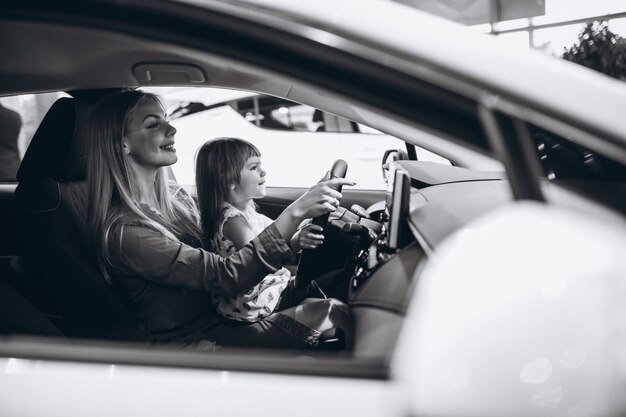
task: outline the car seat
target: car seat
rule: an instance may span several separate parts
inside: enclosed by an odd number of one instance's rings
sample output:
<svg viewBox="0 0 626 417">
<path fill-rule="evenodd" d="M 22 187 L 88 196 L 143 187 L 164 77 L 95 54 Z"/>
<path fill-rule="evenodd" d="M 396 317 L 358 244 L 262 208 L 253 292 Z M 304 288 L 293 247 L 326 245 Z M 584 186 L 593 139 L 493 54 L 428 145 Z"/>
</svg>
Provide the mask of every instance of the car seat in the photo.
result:
<svg viewBox="0 0 626 417">
<path fill-rule="evenodd" d="M 94 105 L 85 100 L 67 97 L 56 101 L 43 119 L 34 136 L 17 173 L 18 185 L 15 192 L 14 205 L 18 243 L 23 254 L 29 261 L 49 302 L 46 313 L 55 318 L 55 324 L 67 337 L 98 338 L 125 340 L 151 340 L 149 334 L 140 330 L 130 314 L 122 304 L 116 289 L 106 281 L 99 271 L 94 260 L 85 249 L 80 227 L 87 215 L 85 194 L 86 162 L 85 141 L 88 135 L 88 118 Z"/>
<path fill-rule="evenodd" d="M 0 278 L 0 335 L 19 335 L 59 337 L 63 336 L 50 320 L 46 317 L 19 292 L 8 283 Z"/>
<path fill-rule="evenodd" d="M 326 131 L 324 120 L 323 112 L 321 110 L 317 109 L 316 109 L 313 114 L 312 118 L 312 122 L 316 124 L 317 125 L 316 132 L 322 132 Z"/>
</svg>

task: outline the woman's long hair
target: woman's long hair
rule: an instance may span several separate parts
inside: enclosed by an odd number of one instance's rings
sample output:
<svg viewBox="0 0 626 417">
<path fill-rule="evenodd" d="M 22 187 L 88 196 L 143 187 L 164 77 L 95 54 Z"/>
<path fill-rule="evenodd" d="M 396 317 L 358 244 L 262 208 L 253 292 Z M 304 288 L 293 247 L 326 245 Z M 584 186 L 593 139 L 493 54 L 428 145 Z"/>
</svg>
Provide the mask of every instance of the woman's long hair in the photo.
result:
<svg viewBox="0 0 626 417">
<path fill-rule="evenodd" d="M 202 229 L 203 242 L 207 248 L 212 248 L 212 239 L 217 231 L 221 213 L 231 191 L 231 185 L 239 185 L 241 171 L 249 157 L 260 156 L 260 151 L 252 144 L 242 139 L 234 138 L 218 138 L 206 142 L 199 150 L 196 157 L 196 179 L 197 193 Z"/>
<path fill-rule="evenodd" d="M 168 177 L 167 167 L 159 168 L 156 175 L 155 188 L 160 217 L 145 211 L 139 205 L 139 188 L 134 172 L 123 152 L 123 141 L 125 125 L 128 115 L 137 105 L 145 100 L 153 100 L 163 106 L 159 97 L 145 92 L 130 90 L 110 94 L 101 100 L 96 106 L 92 114 L 91 137 L 88 155 L 88 211 L 89 215 L 87 229 L 89 234 L 88 238 L 96 252 L 100 268 L 108 280 L 111 280 L 107 270 L 111 268 L 115 269 L 110 256 L 110 237 L 113 225 L 124 216 L 130 216 L 136 221 L 162 233 L 169 238 L 177 240 L 183 238 L 188 240 L 195 239 L 200 242 L 197 211 L 194 205 L 177 198 L 181 187 L 174 186 Z"/>
</svg>

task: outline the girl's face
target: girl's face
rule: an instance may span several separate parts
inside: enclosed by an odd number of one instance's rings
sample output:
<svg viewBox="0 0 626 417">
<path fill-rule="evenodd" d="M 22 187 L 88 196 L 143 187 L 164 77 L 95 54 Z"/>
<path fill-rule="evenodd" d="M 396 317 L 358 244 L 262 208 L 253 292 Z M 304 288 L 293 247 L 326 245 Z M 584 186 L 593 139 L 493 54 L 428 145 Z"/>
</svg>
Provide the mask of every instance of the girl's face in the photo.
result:
<svg viewBox="0 0 626 417">
<path fill-rule="evenodd" d="M 123 141 L 124 145 L 124 152 L 134 165 L 144 168 L 156 168 L 171 165 L 177 162 L 176 150 L 174 146 L 174 137 L 177 130 L 168 123 L 167 116 L 163 108 L 159 102 L 152 99 L 144 99 L 128 115 L 126 122 Z"/>
<path fill-rule="evenodd" d="M 231 192 L 230 198 L 232 203 L 239 203 L 256 198 L 260 198 L 264 197 L 266 193 L 265 182 L 265 178 L 266 172 L 262 169 L 260 156 L 251 156 L 245 163 L 241 171 L 239 184 L 236 184 Z"/>
</svg>

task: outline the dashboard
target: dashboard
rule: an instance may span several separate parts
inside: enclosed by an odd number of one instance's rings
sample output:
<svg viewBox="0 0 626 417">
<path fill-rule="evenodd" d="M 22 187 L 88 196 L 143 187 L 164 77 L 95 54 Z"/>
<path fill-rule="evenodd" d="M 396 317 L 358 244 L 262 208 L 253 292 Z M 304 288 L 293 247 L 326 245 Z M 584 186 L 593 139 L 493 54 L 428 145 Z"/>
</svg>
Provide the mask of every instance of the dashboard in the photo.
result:
<svg viewBox="0 0 626 417">
<path fill-rule="evenodd" d="M 348 264 L 350 273 L 348 300 L 356 322 L 354 354 L 358 356 L 382 356 L 393 347 L 414 290 L 419 283 L 419 271 L 438 244 L 448 235 L 462 228 L 468 221 L 497 206 L 511 200 L 510 186 L 501 172 L 479 172 L 461 168 L 418 161 L 400 160 L 389 163 L 385 168 L 388 186 L 385 199 L 370 206 L 363 212 L 355 209 L 343 210 L 329 222 L 346 233 L 353 233 L 357 238 Z"/>
</svg>

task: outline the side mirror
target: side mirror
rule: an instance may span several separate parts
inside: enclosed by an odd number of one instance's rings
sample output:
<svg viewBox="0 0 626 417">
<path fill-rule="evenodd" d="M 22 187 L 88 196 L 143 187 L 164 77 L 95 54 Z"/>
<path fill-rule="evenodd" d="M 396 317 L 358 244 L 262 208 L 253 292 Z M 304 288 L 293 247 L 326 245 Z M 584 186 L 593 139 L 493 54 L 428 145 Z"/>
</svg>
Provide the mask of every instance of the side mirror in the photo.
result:
<svg viewBox="0 0 626 417">
<path fill-rule="evenodd" d="M 390 149 L 385 151 L 382 160 L 382 170 L 383 180 L 387 181 L 389 169 L 389 163 L 399 160 L 408 160 L 408 154 L 404 151 L 397 149 Z"/>
</svg>

